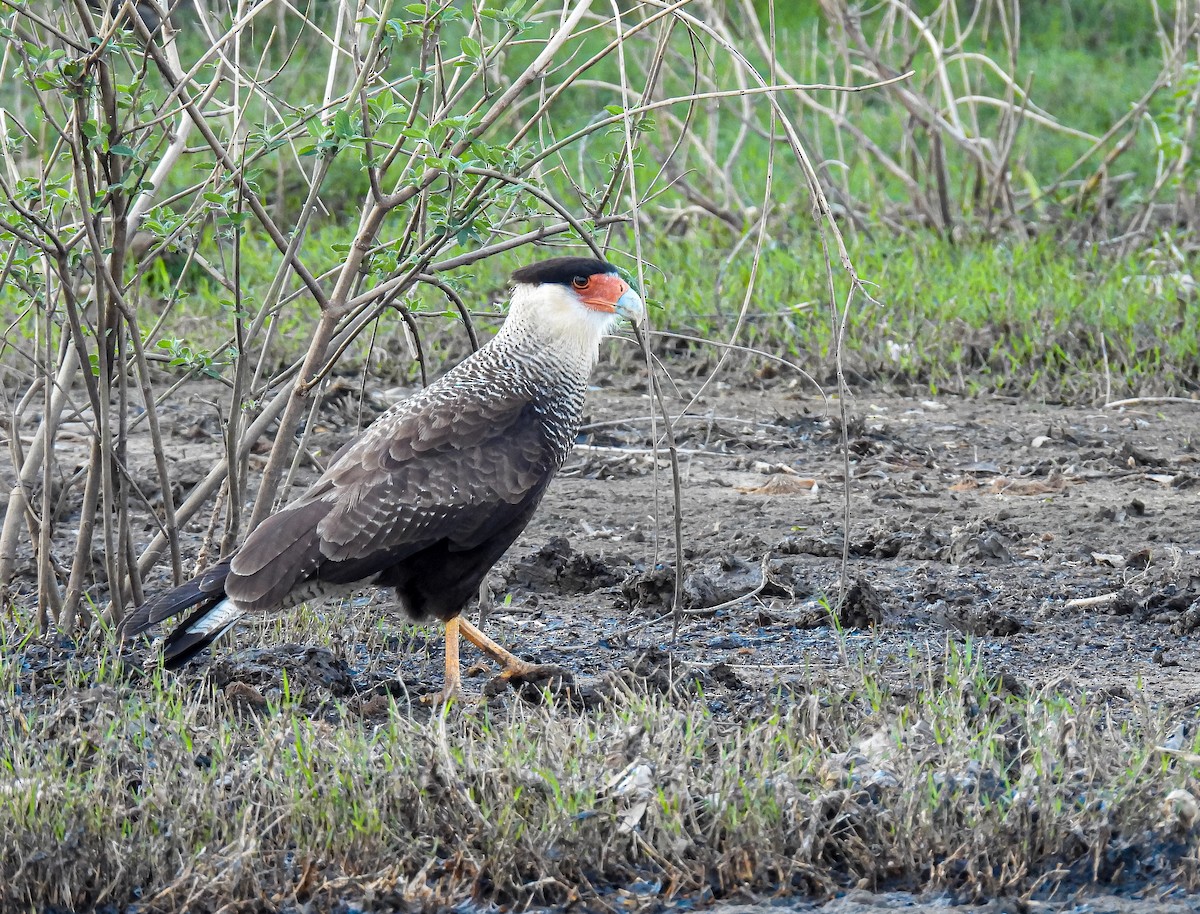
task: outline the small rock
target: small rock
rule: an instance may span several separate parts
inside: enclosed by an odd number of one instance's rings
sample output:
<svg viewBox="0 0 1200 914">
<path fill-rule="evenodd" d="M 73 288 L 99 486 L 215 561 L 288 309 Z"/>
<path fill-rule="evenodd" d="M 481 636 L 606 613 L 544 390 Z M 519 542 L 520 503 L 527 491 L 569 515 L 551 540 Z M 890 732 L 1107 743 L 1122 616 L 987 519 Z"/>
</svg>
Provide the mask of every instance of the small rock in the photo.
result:
<svg viewBox="0 0 1200 914">
<path fill-rule="evenodd" d="M 1169 792 L 1163 802 L 1163 812 L 1168 821 L 1185 829 L 1191 829 L 1200 816 L 1200 804 L 1192 793 L 1186 789 L 1176 788 Z"/>
<path fill-rule="evenodd" d="M 266 709 L 268 702 L 261 692 L 253 686 L 245 682 L 236 681 L 227 683 L 223 691 L 225 698 L 229 701 L 236 711 L 249 712 L 259 712 Z"/>
</svg>

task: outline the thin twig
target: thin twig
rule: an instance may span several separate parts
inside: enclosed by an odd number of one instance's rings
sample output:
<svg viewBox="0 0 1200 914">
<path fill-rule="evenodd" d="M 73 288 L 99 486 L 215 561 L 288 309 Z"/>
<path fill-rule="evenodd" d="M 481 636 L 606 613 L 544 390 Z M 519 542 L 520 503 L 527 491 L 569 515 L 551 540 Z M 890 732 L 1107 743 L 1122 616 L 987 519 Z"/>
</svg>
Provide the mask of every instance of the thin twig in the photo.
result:
<svg viewBox="0 0 1200 914">
<path fill-rule="evenodd" d="M 1185 397 L 1171 396 L 1147 396 L 1145 397 L 1137 397 L 1105 402 L 1101 408 L 1110 409 L 1161 404 L 1185 404 L 1195 407 L 1200 406 L 1200 400 Z"/>
<path fill-rule="evenodd" d="M 1099 606 L 1110 605 L 1116 602 L 1120 599 L 1120 592 L 1114 592 L 1106 594 L 1084 598 L 1074 598 L 1068 601 L 1064 604 L 1066 608 L 1089 608 Z"/>
</svg>

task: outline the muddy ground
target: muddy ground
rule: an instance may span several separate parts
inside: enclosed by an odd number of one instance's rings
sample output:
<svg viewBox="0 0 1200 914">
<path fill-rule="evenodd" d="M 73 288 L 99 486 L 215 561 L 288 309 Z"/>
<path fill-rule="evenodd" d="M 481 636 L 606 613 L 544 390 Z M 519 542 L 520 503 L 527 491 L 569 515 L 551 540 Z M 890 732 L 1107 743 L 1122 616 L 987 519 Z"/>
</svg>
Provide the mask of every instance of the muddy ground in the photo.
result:
<svg viewBox="0 0 1200 914">
<path fill-rule="evenodd" d="M 847 401 L 850 485 L 849 562 L 841 579 L 846 479 L 839 404 L 778 380 L 711 384 L 678 427 L 685 562 L 684 605 L 676 642 L 668 609 L 675 584 L 671 476 L 665 451 L 654 457 L 650 398 L 640 382 L 610 369 L 590 396 L 582 439 L 529 528 L 493 571 L 484 629 L 519 655 L 566 669 L 572 700 L 585 702 L 633 678 L 665 693 L 697 683 L 715 715 L 741 716 L 819 691 L 856 688 L 865 665 L 893 684 L 897 701 L 913 688 L 912 669 L 969 643 L 986 670 L 1017 694 L 1045 688 L 1088 694 L 1120 714 L 1134 713 L 1146 697 L 1188 727 L 1200 712 L 1200 464 L 1200 403 L 1143 403 L 1116 409 L 1053 405 L 999 397 L 923 399 L 859 390 Z M 234 703 L 261 704 L 280 688 L 280 667 L 317 713 L 371 717 L 391 713 L 393 698 L 415 698 L 441 689 L 443 655 L 439 628 L 408 626 L 386 593 L 363 593 L 346 602 L 293 611 L 287 623 L 246 623 L 208 657 L 181 672 L 186 681 L 209 681 Z M 212 392 L 199 387 L 168 405 L 163 417 L 177 498 L 206 473 L 222 450 Z M 356 432 L 362 406 L 350 387 L 328 401 L 315 430 L 316 460 L 300 469 L 298 487 L 316 478 L 320 461 Z M 61 639 L 39 639 L 23 646 L 20 661 L 28 686 L 86 658 Z M 87 459 L 87 438 L 67 427 L 56 450 L 66 477 Z M 155 477 L 150 450 L 140 443 L 129 450 L 130 471 L 148 488 Z M 468 671 L 468 695 L 489 694 L 494 669 L 481 664 Z M 192 559 L 209 526 L 206 515 L 189 524 L 183 540 Z M 56 543 L 61 561 L 74 546 L 72 515 L 65 510 Z M 872 896 L 871 907 L 912 907 L 914 897 Z M 668 404 L 677 412 L 700 385 L 681 383 Z M 395 389 L 365 404 L 366 419 L 404 392 Z M 139 646 L 130 660 L 153 664 L 152 647 Z M 168 583 L 161 567 L 148 580 L 148 590 Z M 30 592 L 32 563 L 25 562 L 20 583 Z M 429 715 L 428 706 L 413 700 L 410 713 Z M 1113 900 L 1113 911 L 1133 911 L 1124 900 Z M 847 600 L 832 618 L 843 585 Z M 464 666 L 479 659 L 466 647 Z M 266 458 L 254 456 L 252 477 Z"/>
<path fill-rule="evenodd" d="M 920 400 L 858 393 L 849 404 L 850 496 L 848 603 L 839 613 L 847 650 L 883 663 L 911 652 L 939 655 L 949 640 L 975 639 L 990 669 L 1032 689 L 1063 678 L 1121 700 L 1135 681 L 1157 699 L 1182 709 L 1200 703 L 1195 644 L 1200 620 L 1200 527 L 1196 520 L 1200 475 L 1194 443 L 1200 435 L 1200 404 L 1149 404 L 1123 409 L 1071 408 L 996 398 Z M 697 418 L 681 428 L 687 620 L 677 653 L 724 679 L 761 687 L 820 669 L 835 678 L 845 667 L 826 607 L 839 590 L 846 485 L 837 405 L 777 388 L 765 391 L 717 390 L 696 406 Z M 536 653 L 546 641 L 574 668 L 590 671 L 621 663 L 630 647 L 668 646 L 669 625 L 661 623 L 623 634 L 661 610 L 671 588 L 671 548 L 653 546 L 654 531 L 670 529 L 670 476 L 653 474 L 648 423 L 617 420 L 650 412 L 644 398 L 605 395 L 592 400 L 594 430 L 558 483 L 539 519 L 501 569 L 517 610 L 515 642 Z M 707 612 L 759 587 L 764 561 L 768 583 L 755 597 Z"/>
<path fill-rule="evenodd" d="M 705 683 L 717 711 L 753 707 L 792 685 L 859 676 L 846 659 L 907 671 L 909 654 L 940 656 L 950 644 L 972 639 L 988 668 L 1017 688 L 1035 689 L 1064 679 L 1120 706 L 1136 686 L 1183 716 L 1200 703 L 1200 526 L 1199 403 L 1148 403 L 1117 409 L 1069 407 L 999 397 L 918 399 L 857 390 L 849 401 L 850 544 L 839 640 L 828 609 L 839 595 L 846 485 L 838 405 L 784 381 L 710 384 L 678 429 L 686 569 L 683 616 L 676 644 L 666 612 L 675 586 L 671 478 L 664 451 L 654 465 L 650 399 L 639 381 L 609 370 L 590 396 L 584 434 L 533 523 L 493 572 L 486 630 L 523 657 L 560 664 L 582 684 L 639 664 L 647 676 L 665 651 Z M 415 695 L 441 688 L 442 656 L 437 631 L 408 629 L 385 594 L 363 594 L 350 614 L 394 636 L 334 645 L 335 670 L 314 672 L 316 686 L 331 675 L 344 695 L 383 688 Z M 183 488 L 207 471 L 221 448 L 212 400 L 200 390 L 175 402 L 164 418 L 176 481 Z M 324 455 L 354 433 L 361 403 L 349 395 L 331 398 L 316 433 Z M 248 677 L 229 665 L 236 646 L 225 644 L 214 671 L 221 683 Z M 86 455 L 84 439 L 59 443 L 64 468 Z M 134 450 L 129 458 L 138 479 L 153 479 L 151 456 Z M 275 636 L 264 626 L 241 634 L 242 646 Z M 187 530 L 193 551 L 208 523 L 204 517 Z M 377 410 L 404 391 L 388 391 L 366 409 Z M 698 383 L 678 388 L 677 411 Z M 297 484 L 316 476 L 310 465 Z"/>
<path fill-rule="evenodd" d="M 1144 405 L 1120 410 L 1062 407 L 994 398 L 921 400 L 859 394 L 849 404 L 850 523 L 847 604 L 839 613 L 848 651 L 885 660 L 913 652 L 939 655 L 949 640 L 975 639 L 989 668 L 1033 689 L 1063 677 L 1121 699 L 1136 679 L 1150 695 L 1182 708 L 1200 702 L 1195 643 L 1200 620 L 1200 527 L 1196 520 L 1200 479 L 1194 442 L 1200 435 L 1200 405 Z M 698 406 L 698 418 L 681 429 L 687 611 L 680 654 L 749 686 L 771 684 L 817 667 L 835 677 L 844 666 L 826 606 L 839 591 L 846 484 L 837 405 L 776 389 L 761 392 L 717 391 Z M 532 652 L 548 639 L 572 666 L 586 670 L 621 663 L 629 645 L 667 647 L 669 626 L 661 622 L 625 636 L 623 632 L 662 611 L 672 583 L 670 548 L 652 546 L 653 532 L 669 528 L 669 473 L 652 474 L 648 423 L 614 421 L 649 412 L 644 399 L 612 396 L 594 398 L 592 421 L 600 424 L 559 481 L 541 516 L 501 569 L 515 608 L 528 611 L 514 622 Z M 759 587 L 764 561 L 768 583 L 753 598 L 707 612 Z"/>
</svg>

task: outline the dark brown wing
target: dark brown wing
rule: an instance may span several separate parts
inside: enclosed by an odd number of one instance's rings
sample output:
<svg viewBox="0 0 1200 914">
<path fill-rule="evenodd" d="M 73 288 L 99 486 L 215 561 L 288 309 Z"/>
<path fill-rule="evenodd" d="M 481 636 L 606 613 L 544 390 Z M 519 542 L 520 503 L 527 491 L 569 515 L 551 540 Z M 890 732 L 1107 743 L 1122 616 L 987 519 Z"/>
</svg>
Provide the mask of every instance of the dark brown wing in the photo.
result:
<svg viewBox="0 0 1200 914">
<path fill-rule="evenodd" d="M 383 416 L 352 444 L 301 499 L 273 516 L 252 533 L 233 560 L 225 591 L 245 609 L 270 609 L 304 598 L 306 582 L 350 583 L 374 578 L 415 554 L 442 542 L 448 551 L 470 551 L 518 518 L 528 519 L 531 493 L 538 497 L 561 461 L 547 440 L 541 415 L 528 397 L 444 387 L 434 388 Z"/>
</svg>

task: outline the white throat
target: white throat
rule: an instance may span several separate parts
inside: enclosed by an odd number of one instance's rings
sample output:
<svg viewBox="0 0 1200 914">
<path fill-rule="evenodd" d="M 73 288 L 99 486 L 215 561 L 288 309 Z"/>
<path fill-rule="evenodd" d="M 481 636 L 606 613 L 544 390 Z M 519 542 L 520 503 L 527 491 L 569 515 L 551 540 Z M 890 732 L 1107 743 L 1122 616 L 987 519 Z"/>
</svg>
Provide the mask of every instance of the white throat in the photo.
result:
<svg viewBox="0 0 1200 914">
<path fill-rule="evenodd" d="M 585 306 L 574 293 L 565 287 L 552 284 L 537 285 L 518 284 L 514 287 L 508 316 L 497 337 L 497 343 L 526 344 L 533 341 L 549 354 L 570 366 L 588 374 L 597 362 L 600 341 L 617 323 L 618 315 L 602 312 Z"/>
</svg>

